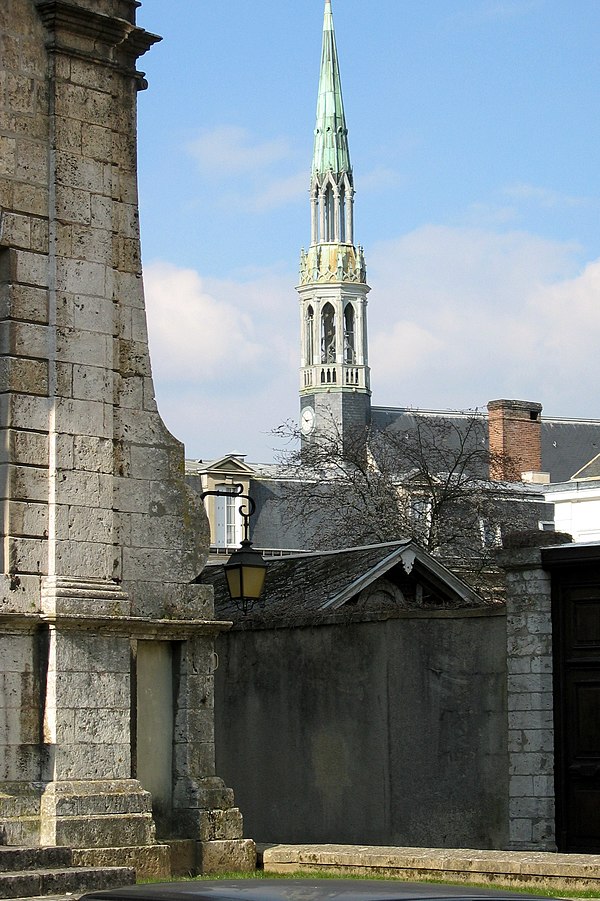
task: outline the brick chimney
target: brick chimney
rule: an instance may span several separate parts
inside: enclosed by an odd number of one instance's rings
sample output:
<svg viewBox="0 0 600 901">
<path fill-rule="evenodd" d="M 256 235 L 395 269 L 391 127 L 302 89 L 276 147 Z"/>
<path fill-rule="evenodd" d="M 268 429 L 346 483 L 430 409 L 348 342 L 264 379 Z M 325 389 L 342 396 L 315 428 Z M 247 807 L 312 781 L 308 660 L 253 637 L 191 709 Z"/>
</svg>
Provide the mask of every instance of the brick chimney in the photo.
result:
<svg viewBox="0 0 600 901">
<path fill-rule="evenodd" d="M 516 481 L 521 479 L 531 481 L 534 474 L 540 473 L 542 468 L 541 453 L 541 417 L 542 405 L 534 402 L 504 399 L 489 401 L 488 408 L 489 446 L 492 457 L 490 465 L 490 478 L 494 480 Z"/>
</svg>

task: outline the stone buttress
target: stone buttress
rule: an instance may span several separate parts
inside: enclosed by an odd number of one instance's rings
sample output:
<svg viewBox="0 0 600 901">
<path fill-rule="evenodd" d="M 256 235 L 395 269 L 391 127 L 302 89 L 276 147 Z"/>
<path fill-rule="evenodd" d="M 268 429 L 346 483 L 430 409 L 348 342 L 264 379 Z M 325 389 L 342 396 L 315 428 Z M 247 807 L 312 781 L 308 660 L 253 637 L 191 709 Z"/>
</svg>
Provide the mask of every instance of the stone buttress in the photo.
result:
<svg viewBox="0 0 600 901">
<path fill-rule="evenodd" d="M 212 689 L 214 636 L 224 625 L 214 621 L 211 592 L 191 583 L 205 564 L 208 544 L 207 519 L 184 486 L 184 448 L 166 429 L 156 408 L 149 357 L 140 259 L 136 166 L 136 93 L 145 84 L 135 62 L 158 38 L 135 26 L 135 0 L 3 0 L 0 9 L 0 473 L 2 513 L 0 625 L 0 823 L 10 844 L 70 845 L 81 850 L 81 861 L 110 858 L 112 849 L 158 848 L 156 837 L 195 842 L 199 868 L 249 866 L 254 844 L 242 840 L 241 815 L 214 768 Z M 166 863 L 158 850 L 153 865 L 164 875 Z M 138 678 L 138 666 L 157 680 Z"/>
</svg>

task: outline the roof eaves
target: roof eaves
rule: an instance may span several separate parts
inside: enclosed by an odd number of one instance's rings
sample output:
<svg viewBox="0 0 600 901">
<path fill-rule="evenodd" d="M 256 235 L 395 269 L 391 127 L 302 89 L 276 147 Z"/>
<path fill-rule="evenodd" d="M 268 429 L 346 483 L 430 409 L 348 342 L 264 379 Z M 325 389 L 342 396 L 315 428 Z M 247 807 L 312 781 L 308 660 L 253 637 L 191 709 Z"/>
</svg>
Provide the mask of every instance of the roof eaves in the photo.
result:
<svg viewBox="0 0 600 901">
<path fill-rule="evenodd" d="M 337 610 L 345 603 L 392 568 L 400 557 L 408 572 L 414 562 L 417 546 L 408 538 L 401 546 L 397 546 L 393 551 L 360 577 L 354 580 L 335 596 L 324 603 L 319 609 L 324 610 L 328 609 Z M 371 547 L 386 547 L 384 544 Z"/>
</svg>

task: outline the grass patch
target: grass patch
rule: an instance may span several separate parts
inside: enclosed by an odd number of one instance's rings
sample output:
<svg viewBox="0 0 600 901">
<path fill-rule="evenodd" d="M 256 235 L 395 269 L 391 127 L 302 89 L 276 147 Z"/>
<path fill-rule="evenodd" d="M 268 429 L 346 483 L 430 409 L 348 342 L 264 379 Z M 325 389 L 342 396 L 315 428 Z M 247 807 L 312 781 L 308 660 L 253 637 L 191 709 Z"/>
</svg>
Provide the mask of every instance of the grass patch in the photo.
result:
<svg viewBox="0 0 600 901">
<path fill-rule="evenodd" d="M 492 882 L 486 883 L 460 882 L 447 880 L 425 879 L 405 880 L 384 875 L 369 873 L 362 874 L 346 873 L 318 870 L 301 870 L 291 873 L 275 873 L 260 869 L 250 873 L 231 872 L 212 876 L 208 875 L 193 877 L 196 881 L 242 879 L 254 880 L 269 879 L 340 879 L 373 880 L 421 882 L 425 884 L 452 885 L 463 887 L 467 889 L 482 888 L 527 895 L 534 895 L 539 897 L 573 899 L 600 899 L 600 891 L 588 890 L 557 889 L 531 886 L 531 887 L 502 885 Z"/>
</svg>

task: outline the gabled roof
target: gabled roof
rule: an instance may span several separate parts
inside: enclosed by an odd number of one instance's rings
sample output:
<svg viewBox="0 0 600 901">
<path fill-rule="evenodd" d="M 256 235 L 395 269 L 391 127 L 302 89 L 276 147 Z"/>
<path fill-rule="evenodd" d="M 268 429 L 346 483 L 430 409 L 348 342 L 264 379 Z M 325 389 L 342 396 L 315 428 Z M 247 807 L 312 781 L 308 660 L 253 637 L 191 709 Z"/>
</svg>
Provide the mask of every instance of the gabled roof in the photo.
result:
<svg viewBox="0 0 600 901">
<path fill-rule="evenodd" d="M 600 480 L 600 454 L 598 454 L 571 477 L 571 481 L 588 480 Z"/>
<path fill-rule="evenodd" d="M 255 476 L 256 470 L 252 465 L 245 463 L 243 455 L 233 454 L 228 454 L 224 456 L 211 461 L 197 460 L 199 461 L 186 460 L 186 472 L 193 474 L 212 473 L 217 472 L 225 474 L 236 474 L 248 476 Z"/>
<path fill-rule="evenodd" d="M 461 579 L 410 540 L 327 552 L 299 554 L 268 561 L 268 566 L 264 600 L 246 617 L 242 617 L 229 599 L 222 566 L 207 566 L 199 580 L 214 586 L 216 615 L 221 619 L 230 619 L 238 623 L 255 626 L 303 624 L 367 616 L 371 613 L 382 613 L 381 607 L 369 608 L 367 590 L 383 579 L 394 587 L 400 600 L 385 604 L 385 615 L 390 616 L 407 609 L 481 608 L 487 604 Z"/>
</svg>

